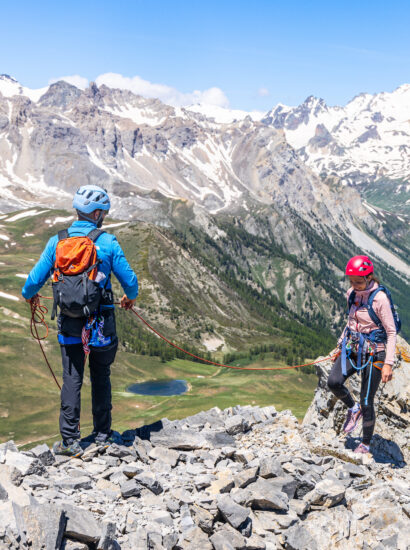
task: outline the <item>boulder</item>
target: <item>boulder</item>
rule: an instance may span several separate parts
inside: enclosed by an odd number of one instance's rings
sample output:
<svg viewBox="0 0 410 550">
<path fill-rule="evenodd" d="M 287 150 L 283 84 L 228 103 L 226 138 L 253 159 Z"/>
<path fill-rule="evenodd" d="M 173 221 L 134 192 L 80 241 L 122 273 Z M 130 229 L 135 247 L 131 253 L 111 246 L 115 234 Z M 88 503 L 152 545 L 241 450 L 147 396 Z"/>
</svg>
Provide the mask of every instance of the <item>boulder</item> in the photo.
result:
<svg viewBox="0 0 410 550">
<path fill-rule="evenodd" d="M 218 509 L 223 517 L 230 525 L 236 529 L 240 530 L 242 526 L 248 518 L 250 513 L 249 509 L 238 504 L 227 495 L 222 495 L 217 498 L 217 505 Z"/>
<path fill-rule="evenodd" d="M 101 523 L 95 519 L 94 515 L 88 510 L 67 504 L 63 504 L 62 509 L 66 518 L 65 536 L 88 544 L 97 544 L 101 538 L 102 530 Z"/>
<path fill-rule="evenodd" d="M 43 465 L 47 466 L 51 465 L 55 462 L 55 458 L 54 455 L 46 444 L 40 444 L 42 445 L 38 445 L 30 450 L 30 454 L 41 461 Z"/>
<path fill-rule="evenodd" d="M 324 479 L 317 484 L 313 490 L 304 496 L 304 500 L 310 505 L 320 505 L 326 507 L 331 507 L 339 503 L 344 497 L 346 489 L 344 485 L 338 481 L 333 479 Z"/>
<path fill-rule="evenodd" d="M 18 531 L 23 541 L 26 537 L 31 543 L 31 547 L 35 550 L 54 550 L 60 548 L 64 535 L 66 523 L 66 518 L 62 509 L 52 504 L 39 504 L 21 507 L 14 503 L 14 512 Z"/>
<path fill-rule="evenodd" d="M 22 476 L 34 474 L 43 474 L 45 471 L 44 466 L 39 459 L 29 456 L 23 453 L 11 451 L 7 451 L 5 458 L 5 464 L 9 466 L 10 468 L 14 468 L 19 471 Z"/>
</svg>

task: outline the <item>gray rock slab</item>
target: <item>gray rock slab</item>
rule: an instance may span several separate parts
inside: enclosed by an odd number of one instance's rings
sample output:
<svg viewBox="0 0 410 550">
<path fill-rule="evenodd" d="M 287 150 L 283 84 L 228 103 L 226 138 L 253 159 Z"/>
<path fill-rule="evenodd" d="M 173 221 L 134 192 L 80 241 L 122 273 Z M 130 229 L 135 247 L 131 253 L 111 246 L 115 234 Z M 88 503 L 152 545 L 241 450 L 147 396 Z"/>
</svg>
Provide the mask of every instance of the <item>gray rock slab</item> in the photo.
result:
<svg viewBox="0 0 410 550">
<path fill-rule="evenodd" d="M 236 446 L 236 442 L 234 437 L 225 431 L 216 432 L 211 430 L 204 430 L 200 433 L 206 438 L 207 443 L 206 446 L 208 448 L 215 449 L 222 448 L 228 446 Z"/>
<path fill-rule="evenodd" d="M 136 452 L 134 448 L 130 446 L 131 447 L 127 447 L 123 445 L 118 445 L 114 443 L 113 442 L 106 450 L 106 454 L 117 458 L 121 458 L 129 456 L 134 457 L 136 457 Z"/>
<path fill-rule="evenodd" d="M 234 415 L 229 417 L 225 420 L 225 424 L 224 426 L 227 433 L 231 435 L 235 435 L 246 431 L 247 425 L 244 419 L 241 415 Z"/>
<path fill-rule="evenodd" d="M 278 489 L 278 490 L 287 494 L 289 499 L 294 497 L 297 486 L 297 480 L 290 476 L 278 476 L 280 477 L 270 478 L 266 480 L 260 479 L 255 483 L 259 483 L 265 487 L 270 487 L 274 489 Z"/>
<path fill-rule="evenodd" d="M 289 507 L 289 500 L 287 494 L 282 492 L 276 488 L 256 486 L 256 483 L 250 485 L 237 494 L 233 495 L 235 501 L 240 503 L 255 510 L 275 510 L 288 511 Z"/>
<path fill-rule="evenodd" d="M 200 491 L 210 486 L 213 481 L 215 480 L 215 476 L 210 474 L 203 474 L 205 475 L 201 475 L 195 476 L 194 480 L 194 484 L 197 491 Z"/>
<path fill-rule="evenodd" d="M 33 489 L 44 488 L 49 488 L 52 483 L 49 479 L 42 476 L 35 475 L 31 475 L 24 478 L 22 486 L 25 487 L 29 487 Z"/>
<path fill-rule="evenodd" d="M 6 489 L 0 484 L 0 501 L 4 501 L 8 500 L 8 493 Z"/>
<path fill-rule="evenodd" d="M 208 443 L 205 437 L 201 434 L 188 429 L 186 430 L 171 430 L 151 433 L 151 443 L 156 446 L 166 447 L 171 449 L 188 450 L 194 450 L 208 447 Z"/>
<path fill-rule="evenodd" d="M 196 549 L 205 550 L 213 550 L 213 547 L 207 536 L 199 527 L 195 526 L 183 532 L 177 543 L 175 547 L 178 550 L 192 550 Z"/>
<path fill-rule="evenodd" d="M 3 464 L 5 461 L 5 457 L 8 451 L 17 452 L 18 452 L 18 448 L 17 447 L 14 443 L 15 442 L 11 440 L 4 443 L 0 444 L 0 464 Z"/>
<path fill-rule="evenodd" d="M 127 464 L 121 468 L 121 469 L 123 473 L 127 478 L 131 479 L 144 471 L 144 468 L 142 467 L 142 463 L 138 463 L 132 462 L 134 463 Z"/>
<path fill-rule="evenodd" d="M 146 471 L 135 476 L 134 479 L 136 482 L 148 489 L 156 495 L 158 495 L 163 492 L 163 488 L 161 484 L 153 473 Z"/>
<path fill-rule="evenodd" d="M 235 550 L 236 548 L 231 542 L 227 535 L 224 531 L 220 531 L 215 533 L 209 539 L 212 544 L 212 547 L 216 550 Z M 246 546 L 241 547 L 246 549 Z"/>
<path fill-rule="evenodd" d="M 236 529 L 239 529 L 249 516 L 250 512 L 249 509 L 238 504 L 231 498 L 227 495 L 222 495 L 217 498 L 217 506 L 224 519 L 233 527 Z"/>
<path fill-rule="evenodd" d="M 241 488 L 245 488 L 250 484 L 256 481 L 258 475 L 259 467 L 255 467 L 251 468 L 248 468 L 241 471 L 234 476 L 234 483 L 236 487 Z"/>
<path fill-rule="evenodd" d="M 169 512 L 165 510 L 155 510 L 149 513 L 149 520 L 165 526 L 172 527 L 173 525 L 173 520 Z"/>
<path fill-rule="evenodd" d="M 306 528 L 299 524 L 296 524 L 285 531 L 283 535 L 285 543 L 285 547 L 290 550 L 313 550 L 319 547 L 318 541 L 314 539 Z"/>
<path fill-rule="evenodd" d="M 116 524 L 110 521 L 103 521 L 102 523 L 101 534 L 100 539 L 97 545 L 97 550 L 116 550 L 120 548 L 120 547 L 116 539 L 117 529 Z"/>
<path fill-rule="evenodd" d="M 172 468 L 176 466 L 179 460 L 180 454 L 178 452 L 168 448 L 158 446 L 151 449 L 148 455 L 151 459 L 160 461 L 170 465 Z"/>
<path fill-rule="evenodd" d="M 63 489 L 80 490 L 78 489 L 86 490 L 92 488 L 92 483 L 91 479 L 87 476 L 81 476 L 77 477 L 67 477 L 59 480 L 55 480 L 54 484 L 57 487 Z"/>
<path fill-rule="evenodd" d="M 339 503 L 344 497 L 346 489 L 344 485 L 337 480 L 329 479 L 324 479 L 317 484 L 313 490 L 305 495 L 304 500 L 311 505 L 320 505 L 326 507 L 331 507 Z"/>
<path fill-rule="evenodd" d="M 64 512 L 59 508 L 51 504 L 40 504 L 22 507 L 15 504 L 13 506 L 18 531 L 23 541 L 26 538 L 31 541 L 31 547 L 35 550 L 54 550 L 60 548 L 64 535 L 66 520 Z"/>
<path fill-rule="evenodd" d="M 270 478 L 282 476 L 285 474 L 280 463 L 278 460 L 272 457 L 264 459 L 260 461 L 260 466 L 259 473 L 260 477 L 267 479 Z"/>
<path fill-rule="evenodd" d="M 195 524 L 199 527 L 206 533 L 210 535 L 213 531 L 214 516 L 209 511 L 202 507 L 196 504 L 192 504 L 189 508 L 191 516 Z"/>
<path fill-rule="evenodd" d="M 218 473 L 215 480 L 211 484 L 208 489 L 208 492 L 213 495 L 220 493 L 229 493 L 232 488 L 234 487 L 234 483 L 232 473 L 230 470 L 225 470 Z"/>
<path fill-rule="evenodd" d="M 63 504 L 62 507 L 67 521 L 66 525 L 65 536 L 81 542 L 98 544 L 101 536 L 102 530 L 101 523 L 95 519 L 94 515 L 89 511 L 79 507 Z"/>
<path fill-rule="evenodd" d="M 16 468 L 21 474 L 23 476 L 34 474 L 43 474 L 45 470 L 43 465 L 39 459 L 27 455 L 19 452 L 8 451 L 5 458 L 5 464 L 12 468 Z"/>
<path fill-rule="evenodd" d="M 82 543 L 78 541 L 74 541 L 66 538 L 64 538 L 61 546 L 61 550 L 89 550 L 89 546 L 86 544 Z"/>
<path fill-rule="evenodd" d="M 52 465 L 55 461 L 55 458 L 53 454 L 49 448 L 46 444 L 42 444 L 32 448 L 29 452 L 36 458 L 37 458 L 46 466 Z"/>
<path fill-rule="evenodd" d="M 264 539 L 260 536 L 256 534 L 252 534 L 247 540 L 246 538 L 246 550 L 266 550 L 266 544 Z"/>
<path fill-rule="evenodd" d="M 141 486 L 135 479 L 128 480 L 125 482 L 120 486 L 121 494 L 123 498 L 138 497 L 140 496 L 141 492 Z"/>
</svg>

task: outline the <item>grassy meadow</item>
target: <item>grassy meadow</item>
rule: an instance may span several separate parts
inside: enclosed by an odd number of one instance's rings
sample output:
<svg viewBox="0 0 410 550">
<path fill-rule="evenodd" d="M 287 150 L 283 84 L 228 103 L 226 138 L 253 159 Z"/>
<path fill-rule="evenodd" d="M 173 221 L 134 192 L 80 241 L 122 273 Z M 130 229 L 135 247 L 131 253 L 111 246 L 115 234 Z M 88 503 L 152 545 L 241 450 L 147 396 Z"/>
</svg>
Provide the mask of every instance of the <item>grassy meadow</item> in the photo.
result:
<svg viewBox="0 0 410 550">
<path fill-rule="evenodd" d="M 9 222 L 12 215 L 0 218 L 0 234 L 8 238 L 0 238 L 0 443 L 12 438 L 19 444 L 28 447 L 43 441 L 50 443 L 58 437 L 59 391 L 44 362 L 38 343 L 30 335 L 30 308 L 21 297 L 24 275 L 28 273 L 40 254 L 48 238 L 70 222 L 55 222 L 56 216 L 67 216 L 66 212 L 51 211 Z M 279 409 L 290 409 L 301 419 L 312 398 L 317 379 L 315 375 L 293 370 L 270 372 L 228 370 L 176 358 L 164 364 L 159 357 L 136 354 L 120 350 L 112 369 L 113 411 L 113 428 L 119 431 L 143 425 L 164 417 L 172 419 L 179 418 L 216 406 L 223 408 L 237 404 L 274 405 Z M 189 391 L 179 396 L 166 397 L 133 395 L 125 390 L 130 384 L 150 380 L 162 380 L 171 378 L 184 379 L 189 383 Z M 45 343 L 46 352 L 59 380 L 61 380 L 60 352 L 56 337 L 56 323 L 51 321 L 49 312 L 46 317 L 51 331 Z M 86 370 L 82 396 L 82 434 L 86 435 L 92 428 L 89 376 Z M 249 366 L 262 368 L 281 365 L 267 353 L 253 359 Z M 45 296 L 51 296 L 51 288 L 46 286 L 42 291 Z M 244 359 L 233 364 L 246 364 Z M 216 354 L 215 358 L 221 361 L 222 355 Z M 51 302 L 42 302 L 50 308 Z M 18 302 L 8 296 L 18 297 Z"/>
</svg>

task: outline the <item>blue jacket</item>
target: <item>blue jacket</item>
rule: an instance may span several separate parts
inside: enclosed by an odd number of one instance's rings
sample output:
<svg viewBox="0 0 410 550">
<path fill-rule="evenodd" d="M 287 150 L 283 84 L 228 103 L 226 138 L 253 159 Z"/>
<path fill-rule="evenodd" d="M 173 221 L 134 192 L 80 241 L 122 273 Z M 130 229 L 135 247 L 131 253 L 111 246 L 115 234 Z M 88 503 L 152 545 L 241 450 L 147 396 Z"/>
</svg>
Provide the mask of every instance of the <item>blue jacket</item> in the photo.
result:
<svg viewBox="0 0 410 550">
<path fill-rule="evenodd" d="M 138 281 L 136 275 L 130 266 L 115 236 L 107 233 L 102 233 L 98 238 L 95 244 L 97 249 L 97 256 L 102 262 L 98 268 L 108 277 L 112 271 L 120 283 L 126 295 L 129 299 L 133 299 L 137 297 L 138 293 Z M 42 287 L 53 272 L 58 236 L 56 235 L 50 238 L 39 260 L 30 273 L 22 290 L 22 294 L 24 298 L 28 299 L 34 296 Z M 68 229 L 69 236 L 84 236 L 97 227 L 94 223 L 86 221 L 75 221 Z M 111 289 L 111 282 L 104 279 L 100 284 L 108 289 Z"/>
</svg>

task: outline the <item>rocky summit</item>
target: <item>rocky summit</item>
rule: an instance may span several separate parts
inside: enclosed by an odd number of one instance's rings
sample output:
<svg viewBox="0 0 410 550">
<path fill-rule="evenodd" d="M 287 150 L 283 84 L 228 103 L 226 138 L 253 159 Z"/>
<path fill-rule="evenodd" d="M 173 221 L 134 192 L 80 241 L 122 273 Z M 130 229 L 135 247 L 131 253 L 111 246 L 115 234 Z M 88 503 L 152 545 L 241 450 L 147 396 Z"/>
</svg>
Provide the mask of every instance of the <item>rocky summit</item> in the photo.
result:
<svg viewBox="0 0 410 550">
<path fill-rule="evenodd" d="M 65 549 L 201 550 L 348 549 L 407 549 L 410 538 L 410 473 L 409 469 L 410 383 L 409 364 L 398 356 L 392 382 L 382 388 L 379 395 L 377 424 L 370 455 L 357 455 L 352 452 L 360 434 L 351 433 L 347 439 L 340 434 L 345 412 L 326 389 L 326 379 L 332 364 L 324 362 L 317 369 L 319 381 L 315 396 L 301 426 L 289 410 L 277 412 L 274 407 L 237 406 L 223 410 L 214 408 L 181 420 L 163 420 L 118 435 L 116 443 L 104 448 L 88 442 L 81 458 L 55 457 L 45 444 L 20 453 L 12 441 L 0 444 L 0 549 Z M 349 382 L 354 394 L 359 389 L 357 377 Z M 410 349 L 401 341 L 404 358 Z"/>
</svg>

